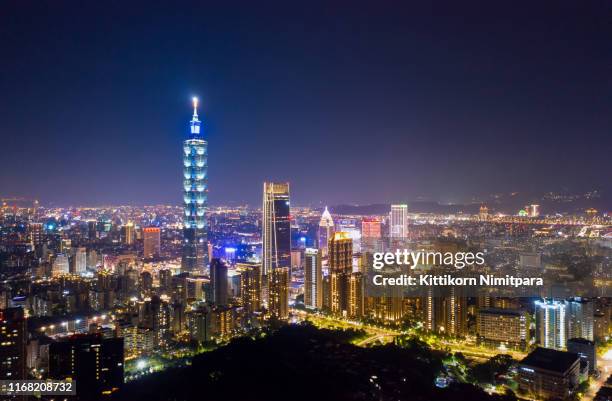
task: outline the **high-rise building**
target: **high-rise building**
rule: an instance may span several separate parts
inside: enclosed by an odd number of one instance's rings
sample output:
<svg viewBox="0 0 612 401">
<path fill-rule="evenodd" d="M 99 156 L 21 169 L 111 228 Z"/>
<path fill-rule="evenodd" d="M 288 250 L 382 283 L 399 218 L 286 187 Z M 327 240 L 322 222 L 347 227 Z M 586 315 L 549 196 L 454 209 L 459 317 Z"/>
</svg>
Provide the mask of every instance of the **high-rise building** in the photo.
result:
<svg viewBox="0 0 612 401">
<path fill-rule="evenodd" d="M 43 223 L 30 223 L 29 228 L 28 226 L 29 232 L 29 239 L 32 244 L 34 246 L 42 244 L 44 237 Z"/>
<path fill-rule="evenodd" d="M 96 399 L 103 394 L 110 394 L 116 391 L 123 385 L 124 367 L 124 338 L 104 338 L 100 335 L 80 335 L 71 337 L 49 344 L 49 378 L 59 380 L 73 379 L 77 384 L 77 394 L 76 398 L 83 401 Z"/>
<path fill-rule="evenodd" d="M 123 241 L 125 245 L 133 245 L 135 237 L 135 234 L 134 225 L 132 222 L 128 222 L 124 227 L 123 225 Z"/>
<path fill-rule="evenodd" d="M 479 342 L 488 345 L 496 347 L 503 346 L 510 348 L 524 349 L 528 341 L 529 327 L 526 312 L 520 310 L 487 308 L 478 310 L 477 321 L 477 333 Z"/>
<path fill-rule="evenodd" d="M 140 287 L 143 293 L 147 294 L 147 295 L 151 293 L 153 285 L 153 279 L 152 274 L 148 271 L 143 271 L 140 275 Z"/>
<path fill-rule="evenodd" d="M 567 322 L 568 326 L 567 331 L 567 338 L 580 338 L 592 341 L 594 340 L 594 304 L 590 300 L 583 298 L 572 298 L 566 301 L 567 307 Z"/>
<path fill-rule="evenodd" d="M 74 266 L 75 268 L 73 273 L 80 275 L 86 272 L 87 264 L 87 249 L 84 247 L 79 247 L 74 250 Z"/>
<path fill-rule="evenodd" d="M 97 239 L 98 235 L 97 230 L 97 223 L 95 220 L 91 220 L 87 222 L 88 224 L 88 239 L 92 241 Z"/>
<path fill-rule="evenodd" d="M 322 298 L 323 294 L 322 283 L 323 276 L 322 271 L 321 250 L 308 247 L 305 251 L 304 276 L 304 303 L 307 308 L 314 309 L 321 309 L 323 302 Z"/>
<path fill-rule="evenodd" d="M 358 319 L 364 317 L 364 287 L 364 281 L 363 274 L 359 272 L 355 272 L 350 275 L 349 279 L 348 292 L 348 313 L 347 313 L 350 318 L 354 318 Z"/>
<path fill-rule="evenodd" d="M 251 313 L 261 310 L 261 285 L 260 281 L 261 277 L 260 269 L 260 265 L 256 263 L 238 263 L 235 268 L 240 271 L 240 288 L 241 302 L 246 312 Z"/>
<path fill-rule="evenodd" d="M 154 294 L 150 299 L 145 300 L 140 306 L 139 317 L 142 327 L 144 327 L 152 330 L 154 334 L 154 345 L 158 347 L 165 347 L 167 344 L 167 339 L 170 327 L 170 312 L 169 303 L 165 300 Z"/>
<path fill-rule="evenodd" d="M 263 189 L 263 207 L 262 238 L 263 242 L 262 249 L 262 274 L 265 276 L 269 274 L 273 268 L 278 268 L 290 267 L 291 261 L 290 213 L 290 200 L 289 183 L 279 183 L 265 182 Z"/>
<path fill-rule="evenodd" d="M 285 267 L 280 267 L 278 268 L 273 268 L 270 275 L 269 284 L 269 300 L 268 304 L 271 315 L 279 319 L 288 319 L 289 283 L 289 268 Z"/>
<path fill-rule="evenodd" d="M 22 380 L 26 379 L 26 345 L 27 341 L 26 320 L 24 316 L 23 308 L 17 307 L 0 310 L 0 380 Z"/>
<path fill-rule="evenodd" d="M 371 239 L 380 239 L 382 235 L 381 234 L 381 222 L 380 218 L 376 217 L 364 217 L 362 220 L 362 240 Z"/>
<path fill-rule="evenodd" d="M 391 205 L 390 218 L 390 237 L 393 239 L 399 239 L 397 240 L 405 239 L 408 235 L 408 220 L 407 216 L 408 210 L 408 206 L 405 204 L 398 204 L 394 205 Z"/>
<path fill-rule="evenodd" d="M 348 314 L 349 304 L 350 280 L 352 270 L 352 251 L 353 241 L 349 234 L 344 232 L 335 232 L 328 242 L 330 279 L 329 303 L 331 313 L 338 315 Z"/>
<path fill-rule="evenodd" d="M 323 258 L 327 257 L 328 253 L 328 242 L 332 237 L 335 231 L 334 224 L 332 217 L 326 206 L 319 223 L 318 236 L 318 247 L 321 252 L 321 257 Z"/>
<path fill-rule="evenodd" d="M 272 314 L 277 316 L 288 316 L 288 294 L 289 272 L 291 264 L 291 239 L 290 216 L 290 198 L 289 183 L 282 183 L 264 182 L 263 188 L 262 247 L 262 288 L 264 302 Z M 281 287 L 273 288 L 274 284 Z M 272 299 L 274 293 L 275 300 Z"/>
<path fill-rule="evenodd" d="M 56 255 L 54 262 L 53 260 L 52 270 L 52 274 L 54 277 L 65 274 L 69 274 L 69 260 L 67 256 L 61 253 Z"/>
<path fill-rule="evenodd" d="M 351 237 L 348 233 L 339 231 L 335 233 L 330 239 L 328 243 L 329 251 L 329 263 L 330 271 L 335 272 L 351 273 L 352 271 L 353 242 Z"/>
<path fill-rule="evenodd" d="M 361 231 L 359 225 L 355 219 L 342 219 L 336 222 L 337 230 L 348 234 L 352 238 L 353 242 L 353 253 L 361 253 Z"/>
<path fill-rule="evenodd" d="M 555 349 L 563 349 L 566 347 L 567 335 L 567 307 L 566 302 L 554 300 L 535 301 L 536 335 L 536 341 L 541 347 Z"/>
<path fill-rule="evenodd" d="M 456 336 L 465 336 L 467 333 L 467 322 L 468 318 L 467 313 L 467 299 L 464 294 L 462 287 L 455 286 L 448 289 L 448 296 L 446 296 L 441 299 L 442 315 L 442 319 L 444 331 L 447 335 Z"/>
<path fill-rule="evenodd" d="M 161 229 L 158 227 L 147 227 L 143 229 L 144 250 L 143 257 L 147 259 L 159 257 L 161 248 Z"/>
<path fill-rule="evenodd" d="M 208 200 L 207 141 L 203 139 L 203 134 L 201 130 L 201 122 L 198 118 L 197 109 L 197 98 L 193 98 L 194 113 L 190 122 L 190 131 L 189 138 L 184 141 L 183 146 L 183 197 L 184 205 L 183 228 L 183 250 L 181 266 L 183 270 L 190 271 L 198 270 L 203 271 L 208 262 L 208 226 L 206 214 L 208 207 Z"/>
<path fill-rule="evenodd" d="M 421 298 L 423 319 L 425 329 L 429 331 L 442 333 L 453 336 L 465 336 L 467 333 L 467 299 L 461 287 L 455 286 L 444 290 L 433 287 L 428 288 L 426 294 Z"/>
<path fill-rule="evenodd" d="M 224 306 L 228 304 L 228 272 L 227 265 L 221 260 L 213 257 L 210 267 L 211 281 L 213 297 L 213 303 L 218 306 Z"/>
<path fill-rule="evenodd" d="M 379 217 L 371 217 L 369 218 L 365 217 L 362 219 L 361 230 L 361 243 L 363 252 L 383 252 L 383 250 L 381 220 Z"/>
</svg>

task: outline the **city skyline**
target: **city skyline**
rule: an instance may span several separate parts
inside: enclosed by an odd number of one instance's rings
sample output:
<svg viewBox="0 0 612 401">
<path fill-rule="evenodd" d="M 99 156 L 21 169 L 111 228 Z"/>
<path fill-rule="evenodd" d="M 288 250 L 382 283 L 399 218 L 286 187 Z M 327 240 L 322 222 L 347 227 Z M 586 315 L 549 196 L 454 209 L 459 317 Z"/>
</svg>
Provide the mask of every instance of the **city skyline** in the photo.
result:
<svg viewBox="0 0 612 401">
<path fill-rule="evenodd" d="M 11 95 L 0 99 L 5 116 L 0 123 L 3 146 L 0 155 L 9 167 L 0 172 L 1 196 L 23 196 L 54 204 L 177 204 L 181 201 L 175 192 L 159 188 L 181 188 L 180 163 L 177 140 L 184 131 L 189 99 L 195 94 L 202 100 L 201 113 L 209 138 L 211 204 L 240 203 L 258 204 L 260 183 L 267 180 L 292 182 L 294 199 L 300 204 L 382 203 L 403 202 L 423 197 L 440 202 L 459 202 L 493 192 L 601 191 L 610 194 L 608 150 L 612 125 L 607 105 L 609 52 L 606 39 L 610 30 L 604 5 L 578 4 L 556 7 L 528 4 L 532 18 L 525 19 L 521 6 L 447 4 L 461 19 L 425 6 L 406 5 L 393 10 L 373 4 L 354 3 L 351 9 L 317 3 L 299 13 L 275 3 L 261 9 L 246 4 L 236 12 L 205 3 L 194 4 L 190 15 L 169 13 L 163 6 L 149 8 L 151 23 L 137 23 L 138 3 L 105 7 L 67 2 L 47 9 L 44 5 L 8 6 L 1 23 L 8 40 L 1 45 L 7 61 L 0 90 Z M 268 148 L 282 144 L 288 148 L 273 161 L 262 156 Z M 324 150 L 326 163 L 309 163 L 311 156 Z M 89 17 L 82 20 L 71 18 L 82 11 Z M 50 179 L 37 179 L 41 171 Z"/>
</svg>

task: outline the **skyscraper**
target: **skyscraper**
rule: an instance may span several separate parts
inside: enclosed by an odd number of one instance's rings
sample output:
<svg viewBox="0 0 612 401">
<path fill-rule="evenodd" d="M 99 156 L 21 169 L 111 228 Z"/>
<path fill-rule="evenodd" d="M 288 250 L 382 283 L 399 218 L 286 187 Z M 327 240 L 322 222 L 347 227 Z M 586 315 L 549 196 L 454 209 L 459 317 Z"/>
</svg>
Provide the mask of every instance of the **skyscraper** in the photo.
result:
<svg viewBox="0 0 612 401">
<path fill-rule="evenodd" d="M 201 122 L 198 118 L 197 110 L 198 100 L 193 98 L 194 112 L 190 125 L 190 131 L 189 138 L 184 141 L 183 148 L 183 197 L 184 205 L 183 228 L 183 238 L 182 269 L 187 271 L 204 270 L 208 260 L 207 220 L 206 215 L 208 203 L 207 150 L 208 143 L 203 138 L 201 130 Z"/>
<path fill-rule="evenodd" d="M 405 204 L 400 204 L 398 205 L 391 205 L 390 220 L 390 237 L 393 239 L 405 239 L 408 234 L 408 227 L 407 218 L 408 206 Z"/>
<path fill-rule="evenodd" d="M 288 319 L 289 285 L 289 268 L 285 267 L 280 267 L 278 268 L 273 268 L 270 275 L 269 282 L 269 300 L 268 304 L 271 315 L 276 317 L 279 319 Z"/>
<path fill-rule="evenodd" d="M 290 211 L 289 183 L 280 183 L 264 182 L 263 190 L 262 247 L 262 278 L 263 298 L 272 314 L 278 316 L 286 316 L 288 309 L 288 294 L 289 272 L 291 261 Z"/>
<path fill-rule="evenodd" d="M 57 254 L 52 266 L 52 274 L 54 277 L 65 274 L 69 274 L 69 260 L 66 256 L 65 254 L 61 253 Z"/>
<path fill-rule="evenodd" d="M 318 237 L 318 246 L 321 251 L 321 257 L 325 258 L 328 254 L 328 242 L 332 237 L 334 233 L 334 223 L 331 215 L 326 206 L 323 213 L 319 224 Z"/>
<path fill-rule="evenodd" d="M 340 315 L 348 313 L 349 305 L 350 278 L 352 270 L 352 249 L 353 241 L 349 234 L 344 232 L 336 232 L 328 242 L 329 246 L 330 287 L 329 295 L 330 297 L 329 305 L 332 313 L 336 315 Z"/>
<path fill-rule="evenodd" d="M 159 227 L 147 227 L 143 229 L 144 245 L 144 259 L 159 257 L 160 253 L 160 246 L 161 242 L 160 235 L 161 231 Z"/>
<path fill-rule="evenodd" d="M 304 302 L 306 307 L 312 309 L 322 309 L 322 281 L 323 277 L 322 272 L 321 253 L 320 249 L 308 248 L 305 251 L 304 276 Z"/>
<path fill-rule="evenodd" d="M 227 265 L 221 260 L 216 258 L 212 260 L 210 267 L 211 280 L 213 296 L 213 301 L 216 305 L 221 306 L 227 305 L 228 301 L 228 274 Z"/>
<path fill-rule="evenodd" d="M 123 225 L 123 241 L 125 245 L 133 245 L 135 236 L 134 231 L 134 225 L 132 222 L 128 222 L 124 227 Z"/>
<path fill-rule="evenodd" d="M 361 229 L 361 233 L 362 251 L 367 252 L 383 252 L 382 236 L 381 221 L 379 217 L 364 217 L 362 220 Z"/>
<path fill-rule="evenodd" d="M 249 314 L 260 310 L 261 302 L 260 265 L 255 263 L 239 263 L 235 266 L 242 272 L 240 276 L 241 296 L 242 305 Z"/>
<path fill-rule="evenodd" d="M 85 273 L 87 265 L 87 249 L 84 247 L 79 247 L 74 249 L 74 263 L 75 269 L 74 274 L 80 275 Z"/>
<path fill-rule="evenodd" d="M 567 340 L 567 307 L 564 301 L 549 300 L 535 301 L 536 333 L 536 340 L 537 344 L 545 348 L 558 349 L 565 349 Z"/>
<path fill-rule="evenodd" d="M 580 338 L 592 341 L 594 340 L 594 304 L 590 300 L 578 297 L 576 298 L 572 298 L 567 301 L 568 322 L 567 335 L 567 339 Z"/>
</svg>

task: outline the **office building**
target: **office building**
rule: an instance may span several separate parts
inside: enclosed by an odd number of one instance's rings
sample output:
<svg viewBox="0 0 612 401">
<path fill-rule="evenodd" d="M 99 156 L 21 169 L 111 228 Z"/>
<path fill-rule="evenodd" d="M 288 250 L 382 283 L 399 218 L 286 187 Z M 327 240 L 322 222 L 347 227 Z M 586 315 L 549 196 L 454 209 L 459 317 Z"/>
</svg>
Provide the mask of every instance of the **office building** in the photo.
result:
<svg viewBox="0 0 612 401">
<path fill-rule="evenodd" d="M 193 98 L 194 111 L 190 125 L 189 137 L 183 142 L 183 202 L 184 206 L 183 225 L 183 246 L 181 268 L 185 271 L 203 271 L 208 263 L 208 225 L 207 221 L 208 197 L 207 142 L 203 137 L 203 133 L 201 129 L 202 122 L 198 119 L 197 108 L 197 98 Z"/>
<path fill-rule="evenodd" d="M 334 222 L 330 213 L 326 206 L 319 223 L 318 234 L 318 247 L 321 252 L 321 257 L 326 258 L 328 254 L 328 242 L 332 237 L 335 231 Z"/>
<path fill-rule="evenodd" d="M 64 254 L 61 253 L 56 255 L 55 259 L 52 266 L 52 276 L 54 277 L 62 275 L 69 274 L 70 270 L 68 257 Z"/>
<path fill-rule="evenodd" d="M 128 222 L 124 227 L 123 225 L 123 242 L 124 244 L 129 246 L 134 244 L 135 236 L 135 228 L 133 223 L 132 222 Z"/>
<path fill-rule="evenodd" d="M 323 296 L 322 279 L 323 281 L 321 250 L 308 247 L 305 251 L 304 276 L 304 303 L 307 308 L 312 309 L 321 309 L 323 302 L 322 298 Z"/>
<path fill-rule="evenodd" d="M 348 313 L 349 303 L 350 278 L 352 271 L 352 249 L 353 241 L 349 234 L 345 232 L 336 232 L 328 242 L 329 260 L 330 282 L 329 304 L 331 313 L 337 315 L 344 315 Z"/>
<path fill-rule="evenodd" d="M 579 383 L 580 359 L 578 355 L 573 353 L 544 348 L 537 348 L 526 357 L 519 363 L 518 375 L 519 392 L 540 399 L 557 399 L 564 400 L 570 398 Z"/>
<path fill-rule="evenodd" d="M 210 265 L 211 281 L 213 297 L 213 304 L 220 306 L 224 306 L 228 304 L 228 271 L 227 266 L 224 261 L 214 258 Z"/>
<path fill-rule="evenodd" d="M 74 250 L 74 269 L 73 273 L 79 275 L 85 273 L 87 268 L 87 249 L 84 247 L 79 247 Z"/>
<path fill-rule="evenodd" d="M 291 260 L 290 198 L 289 183 L 280 183 L 267 182 L 263 183 L 262 250 L 262 288 L 264 304 L 267 304 L 271 313 L 276 316 L 288 316 L 288 304 L 288 288 Z M 281 287 L 273 288 L 274 284 Z M 275 299 L 271 300 L 274 294 Z"/>
<path fill-rule="evenodd" d="M 523 349 L 527 346 L 529 330 L 527 315 L 524 311 L 507 309 L 484 308 L 478 311 L 477 320 L 477 334 L 479 343 L 495 347 L 503 347 L 508 348 Z"/>
<path fill-rule="evenodd" d="M 143 229 L 143 234 L 144 248 L 143 257 L 146 259 L 150 259 L 159 257 L 161 249 L 161 229 L 158 227 L 147 227 Z"/>
</svg>

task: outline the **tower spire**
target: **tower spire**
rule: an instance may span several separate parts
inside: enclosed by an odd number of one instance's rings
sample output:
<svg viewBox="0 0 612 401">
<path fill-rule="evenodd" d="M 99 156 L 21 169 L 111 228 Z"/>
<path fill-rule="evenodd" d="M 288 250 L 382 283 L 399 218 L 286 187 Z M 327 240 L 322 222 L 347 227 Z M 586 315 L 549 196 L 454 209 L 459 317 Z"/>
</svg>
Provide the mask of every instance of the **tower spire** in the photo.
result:
<svg viewBox="0 0 612 401">
<path fill-rule="evenodd" d="M 194 112 L 193 116 L 196 121 L 198 118 L 197 109 L 198 103 L 198 99 L 197 97 L 193 97 L 192 99 L 194 108 Z"/>
</svg>

